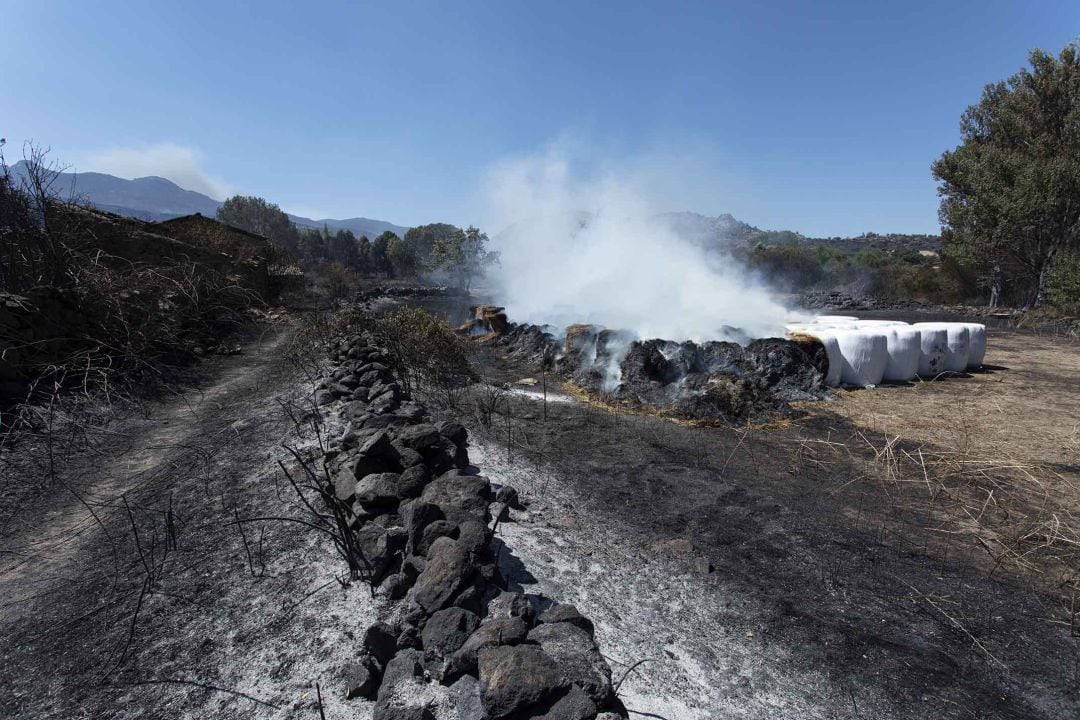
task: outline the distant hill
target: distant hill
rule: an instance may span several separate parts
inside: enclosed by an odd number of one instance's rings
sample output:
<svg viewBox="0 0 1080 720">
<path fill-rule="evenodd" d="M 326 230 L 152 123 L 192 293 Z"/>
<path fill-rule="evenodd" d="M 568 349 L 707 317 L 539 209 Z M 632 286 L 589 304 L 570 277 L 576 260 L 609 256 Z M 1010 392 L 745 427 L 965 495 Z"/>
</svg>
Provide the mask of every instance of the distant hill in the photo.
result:
<svg viewBox="0 0 1080 720">
<path fill-rule="evenodd" d="M 741 221 L 728 214 L 708 216 L 690 212 L 672 212 L 659 215 L 676 233 L 690 241 L 707 249 L 728 249 L 753 246 L 758 244 L 773 245 L 792 243 L 831 247 L 849 255 L 864 249 L 893 250 L 909 249 L 935 251 L 940 248 L 941 238 L 935 235 L 891 233 L 887 234 L 867 233 L 854 237 L 811 238 L 791 230 L 764 230 Z"/>
<path fill-rule="evenodd" d="M 384 221 L 360 217 L 339 220 L 333 219 L 321 219 L 317 220 L 289 214 L 289 218 L 298 226 L 320 228 L 326 225 L 330 230 L 347 229 L 352 231 L 356 237 L 366 236 L 371 240 L 386 231 L 390 231 L 402 238 L 409 228 L 404 226 L 400 226 Z"/>
<path fill-rule="evenodd" d="M 52 188 L 61 199 L 83 201 L 115 214 L 153 221 L 159 221 L 196 213 L 213 218 L 222 202 L 200 193 L 184 189 L 163 177 L 151 176 L 129 180 L 102 173 L 86 172 L 82 173 L 59 173 Z M 342 219 L 313 219 L 289 214 L 290 219 L 299 226 L 321 228 L 324 224 L 331 230 L 348 229 L 358 236 L 365 235 L 372 239 L 388 229 L 402 237 L 409 228 L 384 221 L 360 217 Z M 27 168 L 24 160 L 10 167 L 13 176 L 25 177 Z"/>
</svg>

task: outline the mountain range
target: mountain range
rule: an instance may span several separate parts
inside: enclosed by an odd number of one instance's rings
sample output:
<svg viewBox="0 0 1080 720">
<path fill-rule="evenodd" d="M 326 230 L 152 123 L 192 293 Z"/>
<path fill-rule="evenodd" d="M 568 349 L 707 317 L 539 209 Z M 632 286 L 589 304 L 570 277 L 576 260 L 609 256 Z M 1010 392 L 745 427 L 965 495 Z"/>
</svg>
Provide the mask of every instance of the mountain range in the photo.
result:
<svg viewBox="0 0 1080 720">
<path fill-rule="evenodd" d="M 51 188 L 61 199 L 85 201 L 104 211 L 150 221 L 160 221 L 180 216 L 198 213 L 213 218 L 223 203 L 204 194 L 182 188 L 166 178 L 150 176 L 129 180 L 108 174 L 92 172 L 58 173 Z M 298 226 L 320 228 L 326 225 L 330 230 L 349 229 L 358 237 L 365 236 L 373 239 L 383 232 L 388 230 L 402 237 L 409 228 L 385 221 L 361 217 L 341 219 L 315 219 L 289 214 L 290 219 Z M 20 161 L 8 169 L 15 178 L 24 178 L 27 173 L 26 161 Z"/>
</svg>

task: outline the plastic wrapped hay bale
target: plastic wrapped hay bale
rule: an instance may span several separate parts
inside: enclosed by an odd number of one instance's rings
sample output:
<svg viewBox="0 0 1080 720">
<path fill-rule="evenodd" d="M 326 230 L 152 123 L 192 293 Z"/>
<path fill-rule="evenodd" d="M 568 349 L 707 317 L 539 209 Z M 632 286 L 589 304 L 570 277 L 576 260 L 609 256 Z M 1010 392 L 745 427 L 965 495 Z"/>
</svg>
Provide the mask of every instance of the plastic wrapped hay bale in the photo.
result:
<svg viewBox="0 0 1080 720">
<path fill-rule="evenodd" d="M 832 332 L 819 330 L 813 330 L 805 333 L 819 340 L 825 348 L 828 361 L 828 366 L 824 382 L 827 387 L 836 387 L 840 385 L 843 365 L 843 358 L 838 341 Z"/>
<path fill-rule="evenodd" d="M 887 340 L 883 332 L 870 329 L 853 329 L 851 330 L 840 330 L 830 333 L 837 341 L 842 358 L 841 382 L 846 385 L 868 387 L 880 384 L 888 361 Z"/>
<path fill-rule="evenodd" d="M 987 338 L 986 333 L 986 325 L 979 323 L 963 323 L 964 326 L 968 328 L 969 334 L 969 352 L 967 366 L 968 369 L 977 369 L 982 366 L 985 355 Z"/>
<path fill-rule="evenodd" d="M 962 372 L 967 368 L 968 364 L 970 345 L 970 332 L 965 323 L 939 322 L 937 323 L 917 323 L 913 326 L 921 330 L 928 329 L 945 330 L 947 341 L 944 356 L 943 371 Z"/>
<path fill-rule="evenodd" d="M 855 327 L 878 328 L 883 328 L 897 326 L 908 326 L 908 323 L 902 321 L 890 320 L 884 320 L 873 319 L 869 320 L 857 320 L 852 323 Z"/>
<path fill-rule="evenodd" d="M 921 377 L 930 378 L 935 377 L 945 371 L 945 357 L 948 350 L 948 335 L 945 329 L 923 325 L 916 327 L 920 333 L 920 355 L 917 374 Z"/>
<path fill-rule="evenodd" d="M 906 326 L 889 326 L 880 328 L 886 336 L 888 358 L 883 377 L 885 381 L 900 382 L 908 382 L 918 374 L 921 351 L 921 333 L 919 329 Z"/>
</svg>

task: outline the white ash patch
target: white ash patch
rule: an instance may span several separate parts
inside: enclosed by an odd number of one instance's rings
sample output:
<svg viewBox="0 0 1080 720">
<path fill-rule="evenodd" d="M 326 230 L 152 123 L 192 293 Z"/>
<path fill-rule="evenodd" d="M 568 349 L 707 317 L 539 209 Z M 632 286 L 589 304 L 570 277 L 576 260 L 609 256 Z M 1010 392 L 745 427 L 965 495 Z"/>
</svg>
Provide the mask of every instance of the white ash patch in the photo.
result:
<svg viewBox="0 0 1080 720">
<path fill-rule="evenodd" d="M 764 613 L 755 599 L 736 595 L 716 575 L 696 573 L 674 561 L 655 557 L 618 528 L 580 511 L 571 490 L 556 477 L 525 463 L 506 463 L 506 450 L 472 433 L 469 456 L 493 482 L 514 485 L 529 504 L 526 511 L 512 511 L 513 522 L 500 524 L 498 535 L 507 545 L 501 563 L 514 588 L 572 604 L 595 622 L 598 645 L 611 664 L 615 684 L 638 661 L 649 659 L 629 673 L 618 694 L 632 715 L 646 713 L 672 720 L 712 720 L 718 718 L 834 718 L 841 709 L 850 713 L 849 689 L 826 677 L 823 671 L 801 671 L 791 667 L 789 649 L 770 639 Z M 858 711 L 869 717 L 886 715 L 876 709 L 888 706 L 876 688 L 858 688 Z"/>
</svg>

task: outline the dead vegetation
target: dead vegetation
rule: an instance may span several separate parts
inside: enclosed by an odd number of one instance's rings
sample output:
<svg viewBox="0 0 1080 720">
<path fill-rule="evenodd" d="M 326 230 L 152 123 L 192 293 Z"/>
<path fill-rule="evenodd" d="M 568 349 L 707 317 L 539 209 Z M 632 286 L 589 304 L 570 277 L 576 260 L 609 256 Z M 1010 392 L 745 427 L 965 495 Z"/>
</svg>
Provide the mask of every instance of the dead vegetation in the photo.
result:
<svg viewBox="0 0 1080 720">
<path fill-rule="evenodd" d="M 825 491 L 845 505 L 856 530 L 876 527 L 881 538 L 920 556 L 941 576 L 950 568 L 964 566 L 978 568 L 985 578 L 1015 583 L 1057 599 L 1058 607 L 1048 609 L 1047 621 L 1066 627 L 1070 637 L 1080 636 L 1076 598 L 1080 591 L 1080 515 L 1076 511 L 1080 488 L 1075 477 L 986 448 L 976 440 L 973 423 L 962 421 L 937 428 L 940 441 L 934 444 L 914 443 L 897 434 L 877 434 L 857 429 L 853 437 L 803 438 L 793 455 L 792 474 L 797 475 L 809 466 L 835 474 L 841 479 Z"/>
</svg>

